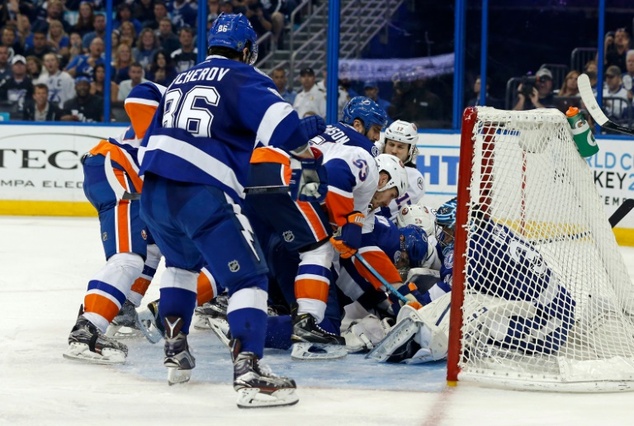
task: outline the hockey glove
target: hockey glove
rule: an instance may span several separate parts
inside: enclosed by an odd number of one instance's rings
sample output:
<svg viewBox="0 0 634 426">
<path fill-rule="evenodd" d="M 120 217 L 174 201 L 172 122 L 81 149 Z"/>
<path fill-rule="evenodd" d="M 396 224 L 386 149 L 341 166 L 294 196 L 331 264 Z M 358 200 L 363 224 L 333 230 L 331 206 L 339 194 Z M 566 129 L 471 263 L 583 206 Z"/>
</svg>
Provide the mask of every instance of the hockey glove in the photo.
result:
<svg viewBox="0 0 634 426">
<path fill-rule="evenodd" d="M 309 116 L 300 120 L 299 127 L 305 141 L 307 141 L 312 138 L 321 134 L 325 131 L 326 127 L 326 123 L 322 117 L 315 115 Z"/>
<path fill-rule="evenodd" d="M 327 173 L 325 168 L 322 164 L 323 157 L 321 153 L 317 148 L 309 147 L 310 151 L 312 152 L 313 158 L 298 158 L 291 155 L 291 177 L 289 186 L 291 197 L 296 200 L 307 202 L 322 202 L 325 198 L 328 190 Z"/>
<path fill-rule="evenodd" d="M 335 249 L 339 252 L 341 257 L 345 259 L 352 257 L 357 251 L 361 244 L 363 223 L 365 218 L 363 214 L 357 211 L 354 211 L 347 215 L 347 223 L 338 228 L 330 240 Z"/>
</svg>

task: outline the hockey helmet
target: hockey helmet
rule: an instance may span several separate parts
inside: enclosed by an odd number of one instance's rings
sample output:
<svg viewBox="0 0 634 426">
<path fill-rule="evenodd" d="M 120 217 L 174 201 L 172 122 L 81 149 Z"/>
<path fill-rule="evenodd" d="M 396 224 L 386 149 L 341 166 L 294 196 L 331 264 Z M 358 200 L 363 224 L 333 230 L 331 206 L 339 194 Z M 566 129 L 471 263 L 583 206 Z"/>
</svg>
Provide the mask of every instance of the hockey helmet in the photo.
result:
<svg viewBox="0 0 634 426">
<path fill-rule="evenodd" d="M 454 240 L 454 230 L 456 222 L 456 218 L 457 198 L 453 198 L 439 207 L 436 212 L 436 222 L 438 226 L 436 236 L 438 241 L 442 247 L 446 247 L 452 244 Z"/>
<path fill-rule="evenodd" d="M 433 235 L 435 230 L 436 223 L 434 214 L 428 207 L 423 205 L 422 200 L 415 204 L 402 206 L 397 214 L 396 219 L 398 227 L 401 228 L 410 225 L 414 225 L 422 228 L 427 235 Z"/>
<path fill-rule="evenodd" d="M 419 265 L 424 260 L 427 255 L 428 247 L 428 238 L 426 234 L 422 229 L 415 225 L 408 225 L 402 228 L 399 228 L 400 240 L 400 248 L 401 252 L 406 252 L 409 259 L 410 265 L 412 267 Z"/>
<path fill-rule="evenodd" d="M 225 47 L 240 52 L 246 47 L 249 51 L 247 58 L 247 63 L 252 65 L 256 62 L 258 55 L 257 36 L 249 21 L 242 13 L 234 14 L 228 14 L 222 13 L 217 18 L 208 33 L 208 47 Z"/>
<path fill-rule="evenodd" d="M 416 145 L 418 141 L 418 130 L 416 124 L 401 120 L 396 120 L 386 129 L 384 139 L 385 146 L 389 140 L 410 145 L 408 152 L 408 155 L 404 161 L 406 164 L 410 163 L 415 164 L 416 159 L 418 152 Z"/>
<path fill-rule="evenodd" d="M 381 188 L 377 191 L 382 192 L 392 188 L 396 188 L 398 193 L 397 197 L 402 197 L 407 192 L 408 186 L 408 179 L 404 164 L 398 157 L 388 154 L 380 154 L 376 159 L 379 172 L 383 171 L 387 173 L 390 177 L 389 181 Z"/>
<path fill-rule="evenodd" d="M 355 96 L 343 107 L 343 117 L 341 121 L 351 126 L 356 118 L 362 121 L 366 132 L 374 125 L 378 125 L 383 129 L 387 123 L 387 113 L 378 104 L 368 97 L 360 96 Z"/>
</svg>

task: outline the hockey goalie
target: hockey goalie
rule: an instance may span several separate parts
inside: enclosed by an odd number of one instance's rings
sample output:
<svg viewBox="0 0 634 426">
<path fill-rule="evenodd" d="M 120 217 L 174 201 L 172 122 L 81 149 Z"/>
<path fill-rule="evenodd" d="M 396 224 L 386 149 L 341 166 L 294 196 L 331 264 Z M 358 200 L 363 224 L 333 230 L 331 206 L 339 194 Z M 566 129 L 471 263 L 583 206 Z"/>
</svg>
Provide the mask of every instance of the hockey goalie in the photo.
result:
<svg viewBox="0 0 634 426">
<path fill-rule="evenodd" d="M 467 268 L 471 268 L 467 285 L 470 294 L 465 299 L 464 308 L 465 326 L 463 330 L 464 341 L 469 349 L 467 353 L 488 354 L 501 351 L 510 351 L 521 356 L 535 353 L 548 354 L 556 353 L 566 341 L 574 322 L 575 302 L 543 258 L 530 242 L 509 228 L 486 217 L 472 218 L 480 222 L 477 227 L 471 227 L 473 233 L 470 243 Z M 396 324 L 382 341 L 368 354 L 369 358 L 384 362 L 420 363 L 444 359 L 447 355 L 451 293 L 447 293 L 417 310 L 405 305 L 399 313 Z M 442 231 L 453 235 L 453 224 Z"/>
</svg>

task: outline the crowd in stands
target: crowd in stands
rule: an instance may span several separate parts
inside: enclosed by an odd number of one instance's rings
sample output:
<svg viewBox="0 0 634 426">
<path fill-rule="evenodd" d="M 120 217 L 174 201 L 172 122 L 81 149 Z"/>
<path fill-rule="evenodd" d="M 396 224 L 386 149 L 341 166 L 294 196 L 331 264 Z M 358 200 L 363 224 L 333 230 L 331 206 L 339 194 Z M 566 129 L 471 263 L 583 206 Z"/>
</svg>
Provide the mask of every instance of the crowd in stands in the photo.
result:
<svg viewBox="0 0 634 426">
<path fill-rule="evenodd" d="M 0 105 L 11 112 L 11 119 L 50 120 L 102 121 L 104 112 L 82 104 L 82 96 L 86 93 L 91 96 L 104 96 L 105 69 L 109 65 L 112 78 L 110 89 L 112 105 L 119 108 L 131 88 L 143 81 L 150 80 L 166 86 L 181 72 L 197 63 L 196 39 L 198 19 L 198 2 L 193 0 L 116 0 L 111 34 L 106 33 L 105 1 L 99 0 L 9 0 L 0 4 Z M 287 17 L 298 4 L 297 0 L 208 0 L 208 28 L 221 12 L 241 12 L 247 16 L 259 36 L 271 31 L 274 45 L 282 45 L 281 34 Z M 111 37 L 112 49 L 112 63 L 105 64 L 106 37 Z M 43 92 L 42 83 L 47 89 L 47 102 L 42 101 Z"/>
</svg>

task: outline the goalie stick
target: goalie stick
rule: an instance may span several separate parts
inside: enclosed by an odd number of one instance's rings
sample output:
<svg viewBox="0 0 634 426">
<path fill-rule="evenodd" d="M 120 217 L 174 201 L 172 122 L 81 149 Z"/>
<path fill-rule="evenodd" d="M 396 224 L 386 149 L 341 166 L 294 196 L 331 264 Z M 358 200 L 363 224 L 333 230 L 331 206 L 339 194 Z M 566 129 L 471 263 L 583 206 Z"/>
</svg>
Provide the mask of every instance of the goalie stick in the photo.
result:
<svg viewBox="0 0 634 426">
<path fill-rule="evenodd" d="M 581 74 L 577 79 L 580 95 L 589 113 L 595 121 L 598 124 L 603 128 L 615 131 L 632 136 L 634 136 L 634 130 L 624 126 L 619 125 L 609 120 L 609 119 L 602 110 L 597 101 L 593 93 L 589 78 L 586 74 Z"/>
</svg>

